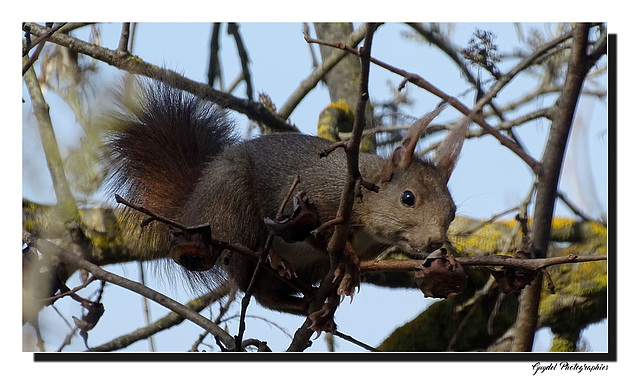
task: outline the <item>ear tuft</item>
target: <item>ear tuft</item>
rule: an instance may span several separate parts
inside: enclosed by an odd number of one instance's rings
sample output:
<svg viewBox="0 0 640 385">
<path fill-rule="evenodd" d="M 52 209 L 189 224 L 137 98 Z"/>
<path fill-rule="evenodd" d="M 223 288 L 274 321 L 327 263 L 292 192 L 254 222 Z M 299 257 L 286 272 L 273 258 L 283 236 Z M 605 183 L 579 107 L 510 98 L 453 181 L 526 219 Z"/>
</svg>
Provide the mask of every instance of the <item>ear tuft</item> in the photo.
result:
<svg viewBox="0 0 640 385">
<path fill-rule="evenodd" d="M 442 141 L 433 159 L 433 162 L 442 173 L 446 180 L 448 181 L 458 160 L 471 121 L 471 117 L 466 117 L 460 121 Z"/>
<path fill-rule="evenodd" d="M 412 124 L 398 146 L 394 150 L 392 154 L 383 168 L 380 180 L 385 181 L 389 181 L 393 175 L 393 171 L 397 168 L 406 169 L 410 166 L 414 158 L 414 153 L 417 143 L 433 119 L 438 116 L 441 111 L 449 104 L 445 102 L 441 102 L 436 109 L 425 115 Z"/>
</svg>

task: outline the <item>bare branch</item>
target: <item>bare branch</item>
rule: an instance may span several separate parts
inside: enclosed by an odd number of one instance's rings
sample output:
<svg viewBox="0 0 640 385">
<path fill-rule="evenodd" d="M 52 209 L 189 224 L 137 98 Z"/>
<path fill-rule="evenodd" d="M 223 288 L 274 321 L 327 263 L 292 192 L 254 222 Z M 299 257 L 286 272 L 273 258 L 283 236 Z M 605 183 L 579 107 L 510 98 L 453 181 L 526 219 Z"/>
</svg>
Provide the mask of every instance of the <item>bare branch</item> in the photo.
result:
<svg viewBox="0 0 640 385">
<path fill-rule="evenodd" d="M 498 140 L 502 144 L 511 150 L 522 159 L 525 163 L 529 165 L 537 175 L 541 172 L 540 164 L 528 154 L 515 142 L 501 134 L 495 128 L 491 126 L 478 114 L 471 113 L 480 111 L 484 105 L 490 102 L 504 86 L 510 82 L 515 76 L 528 67 L 542 56 L 549 50 L 561 43 L 572 37 L 573 32 L 569 32 L 536 49 L 529 57 L 523 60 L 500 78 L 494 85 L 476 104 L 472 110 L 469 109 L 456 99 L 436 87 L 418 75 L 397 68 L 374 58 L 371 58 L 371 62 L 401 76 L 407 81 L 412 83 L 422 88 L 448 102 L 455 108 L 465 115 L 472 117 L 473 121 L 479 125 Z M 333 44 L 309 38 L 309 42 L 333 46 L 340 49 L 345 50 L 353 54 L 358 55 L 359 53 L 355 50 L 342 44 Z"/>
<path fill-rule="evenodd" d="M 118 51 L 120 51 L 124 53 L 128 52 L 129 42 L 130 35 L 131 23 L 127 23 L 125 22 L 122 26 L 122 30 L 121 35 L 118 46 Z"/>
<path fill-rule="evenodd" d="M 253 98 L 253 87 L 251 77 L 251 73 L 249 69 L 249 58 L 239 31 L 239 27 L 237 23 L 229 22 L 227 28 L 227 33 L 233 36 L 235 42 L 237 47 L 238 53 L 240 59 L 242 71 L 242 77 L 245 83 L 247 99 L 252 100 Z"/>
<path fill-rule="evenodd" d="M 88 43 L 70 36 L 54 32 L 49 38 L 50 41 L 82 54 L 89 56 L 128 72 L 160 80 L 175 88 L 180 89 L 217 104 L 224 108 L 228 108 L 244 114 L 249 118 L 263 123 L 276 131 L 289 132 L 297 132 L 297 129 L 259 103 L 246 99 L 241 99 L 229 94 L 215 90 L 206 84 L 196 82 L 186 78 L 173 71 L 150 64 L 133 55 L 107 49 L 97 45 Z M 34 23 L 25 23 L 25 27 L 29 28 L 31 33 L 37 36 L 46 35 L 51 30 Z"/>
<path fill-rule="evenodd" d="M 145 323 L 148 327 L 151 323 L 151 318 L 149 306 L 149 301 L 146 297 L 142 297 L 142 310 L 144 315 Z M 139 273 L 140 271 L 139 277 L 140 283 L 146 286 L 144 270 L 144 266 L 142 261 L 138 261 Z M 155 345 L 153 335 L 150 335 L 147 337 L 149 345 L 149 349 L 151 352 L 155 352 Z"/>
<path fill-rule="evenodd" d="M 588 36 L 589 26 L 585 24 L 579 24 L 572 30 L 573 44 L 569 61 L 564 88 L 556 104 L 557 110 L 550 128 L 550 132 L 541 163 L 544 171 L 539 177 L 538 190 L 536 196 L 531 239 L 533 244 L 533 255 L 539 257 L 546 256 L 549 242 L 554 208 L 557 195 L 557 187 L 568 138 L 583 82 L 590 66 L 584 61 L 588 44 Z M 537 329 L 537 320 L 542 278 L 539 274 L 531 285 L 524 290 L 520 302 L 516 325 L 517 331 L 512 347 L 512 351 L 530 351 L 532 347 L 534 334 Z"/>
<path fill-rule="evenodd" d="M 333 233 L 327 247 L 330 258 L 330 268 L 328 274 L 317 291 L 316 296 L 309 309 L 309 314 L 320 311 L 325 305 L 325 301 L 336 296 L 339 282 L 335 282 L 334 273 L 340 261 L 344 259 L 343 253 L 346 245 L 351 225 L 352 208 L 354 203 L 356 182 L 361 178 L 358 164 L 359 156 L 360 142 L 365 125 L 365 107 L 369 97 L 368 88 L 371 45 L 376 25 L 369 22 L 366 26 L 366 33 L 360 57 L 361 61 L 360 98 L 356 107 L 353 133 L 345 149 L 347 161 L 347 180 L 344 186 L 339 207 L 336 218 L 341 218 L 341 222 L 335 225 Z M 309 316 L 295 334 L 294 338 L 287 351 L 302 351 L 308 346 L 308 342 L 313 332 L 309 327 L 313 324 Z"/>
<path fill-rule="evenodd" d="M 477 90 L 478 98 L 482 97 L 484 94 L 480 81 L 473 76 L 467 67 L 462 57 L 459 52 L 460 48 L 456 47 L 441 34 L 425 28 L 422 24 L 416 23 L 407 23 L 407 25 L 411 27 L 427 41 L 431 44 L 433 44 L 453 60 L 453 62 L 458 66 L 469 83 L 473 85 Z M 488 103 L 494 113 L 499 117 L 501 121 L 505 121 L 501 109 L 498 108 L 491 99 Z"/>
<path fill-rule="evenodd" d="M 315 68 L 307 78 L 302 80 L 299 85 L 284 103 L 277 113 L 285 119 L 289 117 L 295 108 L 310 91 L 313 90 L 327 72 L 333 68 L 339 61 L 347 55 L 347 52 L 343 51 L 337 51 Z M 346 44 L 350 46 L 356 46 L 364 38 L 366 26 L 363 25 L 346 38 Z"/>
<path fill-rule="evenodd" d="M 219 89 L 224 89 L 223 78 L 222 80 L 220 63 L 218 54 L 220 49 L 219 40 L 221 23 L 213 23 L 210 44 L 209 49 L 210 53 L 208 71 L 208 85 L 214 88 L 214 83 L 216 79 L 219 79 Z"/>
<path fill-rule="evenodd" d="M 59 206 L 63 208 L 64 211 L 69 210 L 76 211 L 76 205 L 68 182 L 65 173 L 57 141 L 49 113 L 49 107 L 44 98 L 34 68 L 30 67 L 24 75 L 24 80 L 31 98 L 35 116 L 36 116 L 46 159 Z M 70 214 L 66 211 L 65 215 Z M 23 61 L 25 64 L 26 58 Z"/>
<path fill-rule="evenodd" d="M 341 338 L 356 345 L 369 351 L 375 352 L 379 351 L 377 349 L 350 336 L 338 331 L 336 331 L 332 334 L 337 337 Z"/>
<path fill-rule="evenodd" d="M 560 264 L 589 262 L 607 260 L 607 255 L 597 255 L 581 256 L 570 254 L 570 255 L 546 258 L 523 259 L 515 258 L 504 255 L 478 256 L 457 257 L 455 261 L 464 266 L 498 266 L 511 267 L 532 270 L 538 270 L 546 267 Z M 361 261 L 360 268 L 362 272 L 397 271 L 412 271 L 424 261 L 418 260 L 406 259 L 390 260 L 383 260 Z"/>
<path fill-rule="evenodd" d="M 52 28 L 46 33 L 41 35 L 35 40 L 31 41 L 30 37 L 31 29 L 27 26 L 23 25 L 23 29 L 25 30 L 27 38 L 27 44 L 23 48 L 23 56 L 26 56 L 31 48 L 36 45 L 40 46 L 54 33 L 59 30 L 66 25 L 66 23 L 62 23 L 57 26 Z M 23 73 L 27 71 L 23 71 Z"/>
<path fill-rule="evenodd" d="M 390 65 L 375 58 L 371 58 L 371 62 L 403 77 L 404 82 L 410 82 L 441 98 L 466 116 L 471 117 L 473 121 L 479 125 L 498 140 L 502 144 L 511 150 L 517 155 L 537 173 L 539 168 L 539 163 L 532 157 L 528 154 L 515 142 L 501 134 L 484 120 L 477 112 L 486 104 L 507 84 L 509 80 L 524 68 L 517 66 L 512 71 L 501 78 L 492 89 L 483 96 L 476 104 L 472 110 L 468 108 L 457 99 L 449 95 L 418 75 L 398 68 Z M 309 42 L 333 46 L 340 49 L 346 50 L 356 55 L 360 54 L 359 52 L 342 44 L 334 44 L 308 38 Z"/>
<path fill-rule="evenodd" d="M 148 338 L 161 331 L 166 330 L 181 323 L 186 318 L 179 315 L 175 312 L 172 312 L 148 325 L 116 338 L 106 343 L 89 349 L 90 352 L 105 352 L 119 350 L 124 348 L 138 341 Z M 214 302 L 228 294 L 229 289 L 228 285 L 224 284 L 216 288 L 216 289 L 186 303 L 184 306 L 196 312 L 199 312 Z"/>
<path fill-rule="evenodd" d="M 46 240 L 41 239 L 27 232 L 23 231 L 23 240 L 28 244 L 46 254 L 52 255 L 58 258 L 62 263 L 86 270 L 99 279 L 109 282 L 137 293 L 148 298 L 161 305 L 173 311 L 182 317 L 188 319 L 216 336 L 229 348 L 234 347 L 234 339 L 220 327 L 193 310 L 156 291 L 138 283 L 106 271 L 99 267 L 83 259 L 78 256 L 63 249 Z"/>
</svg>

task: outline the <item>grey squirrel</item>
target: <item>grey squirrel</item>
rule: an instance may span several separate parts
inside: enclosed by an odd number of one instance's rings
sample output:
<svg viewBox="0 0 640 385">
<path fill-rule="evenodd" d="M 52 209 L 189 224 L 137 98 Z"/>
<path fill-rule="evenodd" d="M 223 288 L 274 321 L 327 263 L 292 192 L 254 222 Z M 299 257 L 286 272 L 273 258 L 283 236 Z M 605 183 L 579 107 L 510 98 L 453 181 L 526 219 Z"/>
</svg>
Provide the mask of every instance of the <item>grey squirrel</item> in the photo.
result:
<svg viewBox="0 0 640 385">
<path fill-rule="evenodd" d="M 119 110 L 110 120 L 106 152 L 114 190 L 130 201 L 164 217 L 187 226 L 210 224 L 212 237 L 223 242 L 240 244 L 258 252 L 270 232 L 264 218 L 274 218 L 295 177 L 301 178 L 296 191 L 304 191 L 313 205 L 319 224 L 335 218 L 346 177 L 345 153 L 340 148 L 322 158 L 318 155 L 333 143 L 327 140 L 297 133 L 268 134 L 249 140 L 237 140 L 224 111 L 214 104 L 156 81 L 147 81 L 122 93 Z M 354 203 L 349 245 L 360 260 L 373 259 L 392 245 L 411 255 L 423 256 L 442 245 L 456 209 L 447 185 L 464 137 L 445 141 L 433 162 L 421 160 L 412 153 L 423 129 L 413 128 L 388 159 L 365 153 L 360 153 L 360 169 L 363 179 L 379 186 L 378 192 L 363 189 L 362 198 Z M 329 273 L 329 259 L 326 248 L 332 230 L 328 230 L 298 242 L 287 242 L 277 236 L 271 250 L 289 264 L 300 282 L 312 287 Z M 253 292 L 255 299 L 266 308 L 307 316 L 309 301 L 280 278 L 272 274 L 262 273 L 257 278 Z M 211 285 L 227 276 L 240 290 L 247 290 L 256 263 L 240 255 L 226 257 L 227 265 L 218 261 L 212 269 L 183 269 L 195 285 Z M 152 223 L 143 229 L 136 243 L 141 253 L 151 259 L 165 258 L 172 253 L 171 230 L 165 223 Z M 145 217 L 134 213 L 137 224 Z"/>
</svg>

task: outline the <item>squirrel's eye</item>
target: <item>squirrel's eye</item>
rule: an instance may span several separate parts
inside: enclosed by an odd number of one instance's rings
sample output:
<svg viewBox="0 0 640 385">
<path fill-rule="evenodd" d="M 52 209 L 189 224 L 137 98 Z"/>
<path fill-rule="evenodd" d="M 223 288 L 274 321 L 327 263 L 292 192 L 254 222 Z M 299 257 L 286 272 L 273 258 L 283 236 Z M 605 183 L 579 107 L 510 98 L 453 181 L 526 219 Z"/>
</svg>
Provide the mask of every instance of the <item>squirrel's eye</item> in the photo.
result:
<svg viewBox="0 0 640 385">
<path fill-rule="evenodd" d="M 401 196 L 401 200 L 402 204 L 408 207 L 413 207 L 415 203 L 415 197 L 412 191 L 407 190 L 403 192 Z"/>
</svg>

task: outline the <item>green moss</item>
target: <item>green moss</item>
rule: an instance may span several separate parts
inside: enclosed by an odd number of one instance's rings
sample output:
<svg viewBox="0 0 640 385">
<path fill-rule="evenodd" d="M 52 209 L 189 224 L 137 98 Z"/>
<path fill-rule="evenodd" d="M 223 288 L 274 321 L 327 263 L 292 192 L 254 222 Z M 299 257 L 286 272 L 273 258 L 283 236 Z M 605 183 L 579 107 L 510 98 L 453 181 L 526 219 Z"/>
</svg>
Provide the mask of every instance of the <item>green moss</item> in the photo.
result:
<svg viewBox="0 0 640 385">
<path fill-rule="evenodd" d="M 476 255 L 484 253 L 504 253 L 518 247 L 521 239 L 520 223 L 515 220 L 497 221 L 490 223 L 463 217 L 457 217 L 450 227 L 449 238 L 458 250 L 463 250 L 471 255 Z M 606 225 L 596 222 L 582 222 L 567 218 L 554 218 L 552 222 L 551 236 L 552 242 L 571 242 L 571 250 L 560 249 L 566 254 L 570 252 L 578 254 L 606 254 L 607 230 Z M 531 218 L 528 225 L 532 224 Z"/>
<path fill-rule="evenodd" d="M 566 333 L 554 335 L 550 352 L 573 352 L 577 351 L 577 344 L 579 333 Z"/>
<path fill-rule="evenodd" d="M 459 351 L 468 351 L 486 348 L 514 322 L 517 308 L 517 296 L 512 294 L 505 296 L 495 317 L 490 320 L 498 294 L 497 289 L 474 305 L 462 306 L 486 281 L 488 274 L 479 269 L 469 269 L 469 283 L 467 289 L 460 295 L 451 299 L 435 302 L 413 320 L 393 332 L 378 348 L 383 351 L 444 351 L 448 350 Z"/>
<path fill-rule="evenodd" d="M 548 326 L 556 333 L 567 333 L 571 331 L 580 330 L 590 324 L 604 319 L 607 315 L 607 266 L 606 261 L 599 261 L 576 264 L 567 264 L 554 266 L 547 268 L 556 288 L 556 294 L 550 294 L 547 290 L 543 290 L 539 309 L 540 321 L 543 326 Z"/>
</svg>

